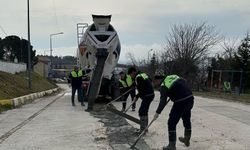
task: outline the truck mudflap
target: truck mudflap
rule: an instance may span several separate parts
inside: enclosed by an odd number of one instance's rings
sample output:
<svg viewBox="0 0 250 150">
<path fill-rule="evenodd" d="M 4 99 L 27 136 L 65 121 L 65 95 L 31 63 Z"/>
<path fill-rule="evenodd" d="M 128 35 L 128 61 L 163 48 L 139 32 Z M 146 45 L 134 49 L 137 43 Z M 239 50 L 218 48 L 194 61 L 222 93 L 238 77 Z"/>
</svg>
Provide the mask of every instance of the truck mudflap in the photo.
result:
<svg viewBox="0 0 250 150">
<path fill-rule="evenodd" d="M 138 119 L 134 117 L 120 111 L 116 109 L 116 108 L 109 104 L 110 105 L 106 105 L 106 109 L 109 111 L 118 115 L 132 121 L 140 125 L 141 123 L 142 122 Z"/>
</svg>

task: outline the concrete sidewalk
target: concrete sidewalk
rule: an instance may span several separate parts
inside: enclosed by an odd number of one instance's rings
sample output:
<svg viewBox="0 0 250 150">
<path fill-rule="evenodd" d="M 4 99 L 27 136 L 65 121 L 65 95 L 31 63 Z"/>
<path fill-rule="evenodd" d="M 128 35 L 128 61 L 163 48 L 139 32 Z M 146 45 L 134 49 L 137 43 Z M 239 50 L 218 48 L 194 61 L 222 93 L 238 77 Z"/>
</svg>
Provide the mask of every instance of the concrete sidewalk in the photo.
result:
<svg viewBox="0 0 250 150">
<path fill-rule="evenodd" d="M 195 103 L 194 107 L 192 111 L 192 124 L 193 132 L 191 142 L 191 146 L 187 148 L 181 143 L 177 140 L 177 149 L 180 150 L 246 150 L 250 150 L 250 105 L 247 105 L 235 102 L 230 102 L 218 100 L 199 97 L 195 97 Z M 151 149 L 162 149 L 162 147 L 168 144 L 167 123 L 168 119 L 168 115 L 172 105 L 171 101 L 165 108 L 160 116 L 152 125 L 149 129 L 149 133 L 143 138 Z M 158 105 L 160 95 L 157 91 L 155 98 L 150 107 L 149 116 L 149 122 L 152 119 Z M 182 124 L 182 120 L 178 123 L 177 132 L 177 137 L 183 136 L 184 129 Z M 133 113 L 130 109 L 127 113 L 133 116 L 138 118 L 138 111 L 140 104 L 140 100 L 138 100 L 137 105 L 137 111 Z M 117 101 L 114 105 L 119 109 L 121 109 L 121 103 Z M 128 120 L 131 125 L 139 129 L 138 125 Z M 140 141 L 139 141 L 137 145 L 140 145 Z M 130 100 L 126 101 L 130 103 Z"/>
<path fill-rule="evenodd" d="M 38 99 L 31 103 L 23 106 L 17 109 L 7 111 L 0 115 L 0 150 L 70 150 L 81 150 L 85 149 L 87 150 L 110 149 L 108 143 L 104 140 L 99 141 L 95 138 L 105 139 L 105 129 L 102 125 L 97 118 L 93 117 L 90 113 L 84 111 L 86 106 L 84 107 L 80 106 L 80 103 L 77 102 L 75 107 L 72 107 L 70 98 L 71 92 L 68 88 L 67 91 L 58 95 Z M 7 135 L 7 139 L 3 137 Z M 9 135 L 7 134 L 12 133 Z"/>
</svg>

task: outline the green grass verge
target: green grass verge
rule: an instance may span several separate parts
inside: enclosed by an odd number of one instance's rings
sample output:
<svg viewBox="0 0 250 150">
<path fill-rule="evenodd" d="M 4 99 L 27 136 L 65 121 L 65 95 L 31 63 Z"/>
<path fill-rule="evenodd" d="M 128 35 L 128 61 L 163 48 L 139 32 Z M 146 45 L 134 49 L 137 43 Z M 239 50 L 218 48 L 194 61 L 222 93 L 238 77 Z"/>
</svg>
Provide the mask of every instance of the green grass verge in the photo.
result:
<svg viewBox="0 0 250 150">
<path fill-rule="evenodd" d="M 55 84 L 42 77 L 36 73 L 32 72 L 32 86 L 31 91 L 28 87 L 28 79 L 26 73 L 27 72 L 24 72 L 16 74 L 12 74 L 0 71 L 0 88 L 1 86 L 0 93 L 0 100 L 3 99 L 10 99 L 21 96 L 33 93 L 47 90 L 58 87 Z"/>
<path fill-rule="evenodd" d="M 2 112 L 13 108 L 13 106 L 8 104 L 4 105 L 1 105 L 0 103 L 0 114 Z"/>
<path fill-rule="evenodd" d="M 195 96 L 198 96 L 210 98 L 223 99 L 221 100 L 235 101 L 242 102 L 248 104 L 250 104 L 250 94 L 240 94 L 240 95 L 233 93 L 217 92 L 193 92 Z"/>
</svg>

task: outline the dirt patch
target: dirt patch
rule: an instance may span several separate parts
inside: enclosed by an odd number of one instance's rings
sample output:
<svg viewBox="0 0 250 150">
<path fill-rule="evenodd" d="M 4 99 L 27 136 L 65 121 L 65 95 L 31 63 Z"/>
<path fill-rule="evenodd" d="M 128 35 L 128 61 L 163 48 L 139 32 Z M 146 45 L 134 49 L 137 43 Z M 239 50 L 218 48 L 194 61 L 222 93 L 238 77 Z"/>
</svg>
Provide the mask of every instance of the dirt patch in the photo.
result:
<svg viewBox="0 0 250 150">
<path fill-rule="evenodd" d="M 95 107 L 95 111 L 90 112 L 91 115 L 95 117 L 100 119 L 99 122 L 103 123 L 106 130 L 105 129 L 106 138 L 96 138 L 96 141 L 100 142 L 100 140 L 106 140 L 111 148 L 115 150 L 123 150 L 130 149 L 130 146 L 134 143 L 138 136 L 138 135 L 135 134 L 136 128 L 132 127 L 124 118 L 117 115 L 106 110 L 104 104 L 96 104 Z M 146 150 L 150 150 L 150 148 L 142 138 L 137 144 L 135 149 Z"/>
</svg>

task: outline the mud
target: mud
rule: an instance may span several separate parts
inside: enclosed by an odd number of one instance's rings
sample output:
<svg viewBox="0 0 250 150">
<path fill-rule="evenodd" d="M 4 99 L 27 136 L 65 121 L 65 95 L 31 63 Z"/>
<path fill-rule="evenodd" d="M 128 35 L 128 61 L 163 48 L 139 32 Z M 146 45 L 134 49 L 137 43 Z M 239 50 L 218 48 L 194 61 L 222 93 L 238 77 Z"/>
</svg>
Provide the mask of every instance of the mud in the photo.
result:
<svg viewBox="0 0 250 150">
<path fill-rule="evenodd" d="M 99 122 L 103 123 L 103 127 L 102 131 L 95 131 L 99 133 L 95 139 L 99 144 L 100 142 L 107 143 L 110 147 L 106 149 L 119 150 L 129 150 L 131 145 L 135 142 L 138 136 L 135 132 L 136 128 L 132 127 L 124 118 L 116 114 L 110 112 L 105 109 L 105 105 L 100 104 L 96 104 L 98 105 L 95 105 L 95 110 L 90 112 L 91 115 L 95 117 L 100 119 Z M 132 149 L 136 150 L 150 150 L 150 148 L 143 139 L 143 136 L 137 143 L 135 148 Z"/>
</svg>

